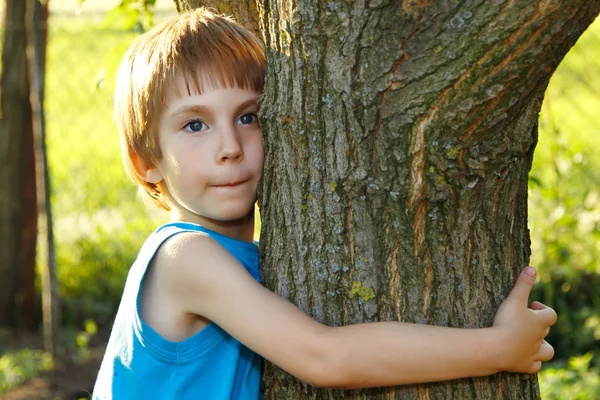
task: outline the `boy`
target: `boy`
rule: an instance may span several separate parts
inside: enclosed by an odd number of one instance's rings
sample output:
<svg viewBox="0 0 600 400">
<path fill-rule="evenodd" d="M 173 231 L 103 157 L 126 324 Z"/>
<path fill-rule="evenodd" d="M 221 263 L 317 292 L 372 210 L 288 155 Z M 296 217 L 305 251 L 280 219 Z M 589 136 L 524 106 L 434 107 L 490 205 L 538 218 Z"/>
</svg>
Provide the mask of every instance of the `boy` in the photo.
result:
<svg viewBox="0 0 600 400">
<path fill-rule="evenodd" d="M 263 172 L 263 150 L 257 103 L 263 84 L 265 61 L 262 45 L 254 36 L 228 19 L 201 9 L 179 16 L 137 39 L 120 66 L 115 103 L 116 122 L 121 135 L 124 160 L 129 174 L 157 204 L 170 211 L 172 222 L 159 228 L 146 240 L 130 272 L 95 388 L 94 399 L 259 399 L 261 355 L 300 379 L 316 386 L 354 388 L 403 384 L 487 375 L 502 371 L 534 373 L 553 356 L 553 348 L 543 340 L 557 316 L 553 310 L 537 302 L 527 309 L 527 299 L 536 274 L 530 266 L 520 275 L 512 292 L 501 306 L 490 329 L 459 329 L 393 322 L 370 323 L 335 328 L 323 326 L 259 284 L 257 247 L 252 242 L 254 227 L 253 212 L 257 186 Z"/>
</svg>

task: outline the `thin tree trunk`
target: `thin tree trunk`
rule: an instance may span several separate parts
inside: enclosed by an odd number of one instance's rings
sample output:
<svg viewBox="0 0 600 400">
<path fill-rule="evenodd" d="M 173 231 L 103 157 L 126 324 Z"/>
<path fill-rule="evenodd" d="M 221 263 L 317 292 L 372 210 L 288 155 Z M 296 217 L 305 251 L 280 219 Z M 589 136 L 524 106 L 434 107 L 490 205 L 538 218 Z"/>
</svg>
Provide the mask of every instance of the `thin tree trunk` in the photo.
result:
<svg viewBox="0 0 600 400">
<path fill-rule="evenodd" d="M 38 206 L 38 226 L 41 237 L 40 242 L 41 273 L 42 279 L 42 300 L 44 327 L 44 340 L 45 350 L 51 353 L 53 358 L 57 358 L 58 326 L 60 321 L 58 313 L 58 283 L 56 277 L 52 217 L 50 201 L 50 183 L 46 153 L 44 107 L 44 87 L 43 36 L 41 26 L 42 5 L 36 0 L 28 0 L 27 30 L 28 34 L 28 53 L 31 88 L 31 94 L 30 98 L 33 112 L 33 128 L 35 140 L 35 151 L 36 179 Z"/>
<path fill-rule="evenodd" d="M 15 302 L 17 313 L 16 326 L 32 331 L 36 330 L 36 305 L 35 272 L 37 236 L 37 204 L 35 174 L 35 164 L 34 143 L 31 106 L 28 101 L 25 116 L 26 124 L 23 134 L 23 198 L 23 222 L 21 226 L 21 241 L 19 259 L 19 282 Z"/>
<path fill-rule="evenodd" d="M 14 323 L 14 306 L 18 282 L 21 229 L 23 218 L 23 147 L 29 91 L 26 66 L 25 5 L 21 0 L 7 0 L 4 27 L 5 33 L 2 54 L 2 72 L 0 78 L 0 208 L 0 278 L 0 326 Z"/>
<path fill-rule="evenodd" d="M 34 122 L 30 103 L 26 113 L 27 126 L 25 130 L 23 164 L 24 177 L 23 218 L 20 261 L 20 279 L 16 302 L 19 313 L 19 325 L 32 332 L 37 329 L 36 313 L 37 305 L 37 300 L 35 284 L 36 270 L 36 256 L 38 212 L 36 190 L 36 174 L 33 123 Z M 41 69 L 45 72 L 45 66 L 47 37 L 48 1 L 41 6 L 40 24 L 41 46 Z"/>
<path fill-rule="evenodd" d="M 261 30 L 267 50 L 268 74 L 261 110 L 266 155 L 264 180 L 260 198 L 262 222 L 261 245 L 261 271 L 265 285 L 293 302 L 318 321 L 334 326 L 370 321 L 392 320 L 458 327 L 483 327 L 491 325 L 494 313 L 529 259 L 530 243 L 527 225 L 527 179 L 537 138 L 537 117 L 548 80 L 563 56 L 600 11 L 600 1 L 568 0 L 454 1 L 350 1 L 320 2 L 298 1 L 258 2 Z M 264 380 L 267 399 L 488 399 L 539 398 L 536 376 L 511 374 L 422 385 L 350 391 L 321 390 L 304 384 L 267 362 Z M 179 11 L 198 3 L 176 0 Z"/>
</svg>

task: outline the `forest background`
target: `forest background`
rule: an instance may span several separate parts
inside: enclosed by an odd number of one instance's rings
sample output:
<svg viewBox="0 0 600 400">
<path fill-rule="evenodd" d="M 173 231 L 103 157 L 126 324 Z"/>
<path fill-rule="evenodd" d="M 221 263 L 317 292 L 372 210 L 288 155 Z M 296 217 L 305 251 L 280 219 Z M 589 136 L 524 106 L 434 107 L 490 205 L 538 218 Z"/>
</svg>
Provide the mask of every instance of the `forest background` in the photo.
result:
<svg viewBox="0 0 600 400">
<path fill-rule="evenodd" d="M 92 376 L 119 301 L 127 271 L 145 237 L 166 219 L 166 214 L 152 207 L 145 207 L 124 172 L 121 164 L 118 136 L 112 122 L 112 100 L 115 70 L 128 45 L 144 30 L 176 13 L 172 0 L 158 0 L 148 13 L 127 6 L 115 8 L 120 2 L 100 0 L 51 0 L 48 27 L 46 94 L 47 149 L 52 189 L 51 200 L 55 222 L 56 260 L 62 316 L 61 332 L 72 362 L 89 367 Z M 561 64 L 549 85 L 540 117 L 540 133 L 529 183 L 529 224 L 532 240 L 532 263 L 540 272 L 533 297 L 555 307 L 560 319 L 548 339 L 556 348 L 556 360 L 546 365 L 540 375 L 541 394 L 544 399 L 600 399 L 600 169 L 600 142 L 596 139 L 600 133 L 600 21 L 596 20 L 579 40 Z M 11 332 L 0 332 L 0 396 L 9 396 L 18 385 L 24 386 L 47 373 L 53 368 L 35 336 L 17 340 Z M 81 388 L 89 390 L 88 383 L 81 382 Z"/>
</svg>

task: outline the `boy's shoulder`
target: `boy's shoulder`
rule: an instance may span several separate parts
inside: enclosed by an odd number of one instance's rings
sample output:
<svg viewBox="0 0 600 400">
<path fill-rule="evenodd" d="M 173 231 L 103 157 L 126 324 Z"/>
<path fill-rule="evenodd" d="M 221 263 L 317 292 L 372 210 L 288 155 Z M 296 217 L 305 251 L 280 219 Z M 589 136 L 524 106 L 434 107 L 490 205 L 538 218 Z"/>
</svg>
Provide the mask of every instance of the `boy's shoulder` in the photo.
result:
<svg viewBox="0 0 600 400">
<path fill-rule="evenodd" d="M 170 288 L 175 296 L 181 295 L 182 288 L 188 288 L 194 291 L 202 289 L 212 289 L 227 276 L 230 280 L 241 274 L 250 274 L 255 280 L 259 280 L 259 260 L 258 247 L 252 243 L 240 241 L 217 233 L 196 225 L 177 224 L 176 226 L 166 225 L 155 231 L 162 241 L 155 254 L 151 263 L 152 274 L 157 278 L 163 288 Z"/>
<path fill-rule="evenodd" d="M 215 257 L 222 253 L 223 249 L 215 239 L 205 232 L 198 231 L 182 230 L 168 237 L 157 250 L 155 258 L 155 263 L 169 266 L 176 266 L 195 265 L 202 264 L 202 261 Z"/>
<path fill-rule="evenodd" d="M 170 310 L 179 310 L 179 314 L 187 314 L 200 315 L 209 320 L 213 320 L 218 309 L 218 304 L 222 302 L 224 298 L 231 295 L 233 288 L 241 282 L 245 282 L 249 279 L 258 280 L 253 276 L 258 274 L 258 264 L 255 272 L 247 267 L 228 247 L 228 243 L 222 243 L 219 236 L 215 237 L 206 232 L 184 230 L 168 237 L 157 251 L 150 267 L 150 290 L 172 306 Z"/>
</svg>

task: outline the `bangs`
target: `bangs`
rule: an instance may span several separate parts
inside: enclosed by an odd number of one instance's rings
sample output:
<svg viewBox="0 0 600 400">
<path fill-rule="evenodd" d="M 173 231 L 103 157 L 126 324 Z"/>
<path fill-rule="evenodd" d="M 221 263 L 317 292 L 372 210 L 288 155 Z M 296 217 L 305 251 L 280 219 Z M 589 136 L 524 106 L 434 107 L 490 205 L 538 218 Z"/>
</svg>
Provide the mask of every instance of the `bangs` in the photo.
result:
<svg viewBox="0 0 600 400">
<path fill-rule="evenodd" d="M 262 44 L 257 38 L 243 28 L 236 25 L 227 17 L 215 16 L 211 18 L 205 14 L 201 17 L 193 17 L 193 12 L 189 17 L 170 28 L 174 31 L 171 35 L 164 35 L 170 39 L 168 43 L 161 43 L 163 52 L 159 51 L 164 74 L 160 82 L 156 82 L 157 93 L 164 103 L 167 90 L 176 86 L 173 81 L 178 77 L 183 77 L 186 83 L 188 95 L 194 91 L 199 94 L 204 93 L 203 83 L 217 87 L 234 87 L 261 92 L 264 85 L 264 78 L 266 71 L 266 61 Z"/>
<path fill-rule="evenodd" d="M 241 58 L 236 55 L 232 56 L 221 51 L 220 54 L 213 55 L 209 54 L 205 58 L 194 63 L 187 64 L 182 63 L 170 73 L 164 84 L 165 88 L 171 90 L 178 87 L 174 82 L 179 76 L 184 79 L 187 91 L 184 93 L 174 93 L 178 96 L 187 95 L 194 93 L 201 95 L 205 91 L 204 84 L 214 88 L 218 87 L 229 88 L 237 87 L 241 89 L 261 92 L 264 85 L 264 76 L 265 72 L 263 63 L 257 63 L 255 58 Z M 166 93 L 163 89 L 163 100 L 164 102 Z"/>
</svg>

